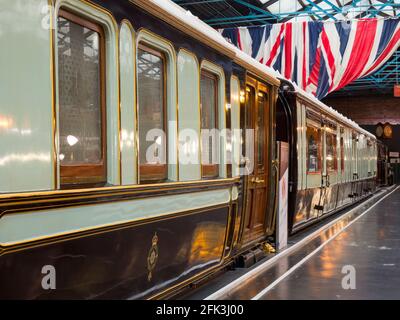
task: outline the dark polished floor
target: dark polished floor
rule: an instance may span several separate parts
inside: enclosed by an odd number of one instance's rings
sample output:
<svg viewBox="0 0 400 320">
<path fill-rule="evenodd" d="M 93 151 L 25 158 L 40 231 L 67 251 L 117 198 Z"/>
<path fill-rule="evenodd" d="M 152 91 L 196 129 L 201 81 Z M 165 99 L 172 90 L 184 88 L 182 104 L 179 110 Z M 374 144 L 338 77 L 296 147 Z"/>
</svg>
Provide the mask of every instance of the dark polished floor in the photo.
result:
<svg viewBox="0 0 400 320">
<path fill-rule="evenodd" d="M 290 237 L 288 249 L 268 256 L 249 269 L 239 268 L 228 271 L 183 295 L 180 299 L 212 299 L 225 300 L 276 299 L 400 299 L 400 187 L 391 186 L 380 189 L 375 195 L 324 220 L 302 232 Z M 352 268 L 355 272 L 354 283 L 349 283 L 348 273 L 342 273 L 344 267 Z M 342 282 L 345 276 L 345 284 L 355 284 L 355 289 L 343 289 Z"/>
<path fill-rule="evenodd" d="M 397 190 L 361 216 L 302 264 L 300 263 L 291 273 L 282 275 L 281 280 L 258 296 L 259 299 L 400 299 L 400 189 Z M 355 288 L 343 289 L 342 282 L 346 285 Z M 356 276 L 350 279 L 350 274 Z"/>
</svg>

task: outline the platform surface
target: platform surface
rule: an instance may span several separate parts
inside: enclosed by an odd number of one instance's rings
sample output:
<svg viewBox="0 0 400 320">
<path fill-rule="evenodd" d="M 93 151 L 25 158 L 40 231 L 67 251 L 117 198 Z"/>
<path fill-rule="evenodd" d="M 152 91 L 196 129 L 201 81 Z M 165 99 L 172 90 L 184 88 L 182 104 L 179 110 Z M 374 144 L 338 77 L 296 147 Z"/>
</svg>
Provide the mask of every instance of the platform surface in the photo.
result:
<svg viewBox="0 0 400 320">
<path fill-rule="evenodd" d="M 294 271 L 287 275 L 283 275 L 275 285 L 259 293 L 257 299 L 400 299 L 400 190 L 398 187 L 394 192 L 372 207 L 305 261 L 297 266 Z M 343 281 L 347 290 L 342 286 Z"/>
</svg>

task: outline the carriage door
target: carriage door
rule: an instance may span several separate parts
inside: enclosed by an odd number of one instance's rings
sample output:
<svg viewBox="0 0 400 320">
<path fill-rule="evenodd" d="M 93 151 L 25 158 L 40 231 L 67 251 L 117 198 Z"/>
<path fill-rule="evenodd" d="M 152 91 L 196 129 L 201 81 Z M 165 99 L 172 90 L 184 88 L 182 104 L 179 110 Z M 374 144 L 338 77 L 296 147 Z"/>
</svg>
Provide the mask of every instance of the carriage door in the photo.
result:
<svg viewBox="0 0 400 320">
<path fill-rule="evenodd" d="M 332 121 L 328 119 L 325 119 L 324 124 L 324 163 L 323 186 L 325 187 L 324 196 L 324 206 L 323 213 L 328 212 L 333 210 L 336 208 L 337 196 L 338 168 L 338 145 L 337 141 L 338 137 L 338 126 Z"/>
<path fill-rule="evenodd" d="M 248 173 L 247 180 L 247 188 L 244 239 L 245 243 L 251 241 L 263 236 L 265 233 L 266 227 L 268 188 L 267 189 L 268 169 L 268 154 L 269 108 L 269 99 L 267 87 L 253 79 L 249 79 L 246 89 L 246 113 L 247 117 L 246 129 L 254 129 L 254 150 L 250 166 L 253 170 Z"/>
<path fill-rule="evenodd" d="M 306 187 L 307 189 L 306 194 L 309 198 L 310 206 L 310 210 L 307 215 L 300 215 L 296 216 L 296 222 L 307 221 L 305 220 L 317 218 L 320 215 L 323 208 L 323 197 L 325 190 L 322 184 L 323 165 L 322 161 L 323 157 L 323 129 L 321 125 L 322 122 L 321 115 L 317 112 L 308 108 L 306 110 L 306 147 L 305 145 L 306 153 Z"/>
<path fill-rule="evenodd" d="M 355 199 L 359 196 L 358 183 L 359 176 L 358 155 L 358 144 L 359 138 L 356 132 L 353 132 L 352 135 L 352 181 L 351 194 L 351 198 Z"/>
<path fill-rule="evenodd" d="M 339 146 L 338 147 L 338 175 L 337 180 L 338 178 L 337 197 L 337 207 L 339 207 L 345 204 L 344 202 L 347 196 L 348 192 L 345 187 L 346 178 L 345 161 L 345 131 L 343 127 L 340 127 L 338 131 L 339 138 L 338 139 Z"/>
</svg>

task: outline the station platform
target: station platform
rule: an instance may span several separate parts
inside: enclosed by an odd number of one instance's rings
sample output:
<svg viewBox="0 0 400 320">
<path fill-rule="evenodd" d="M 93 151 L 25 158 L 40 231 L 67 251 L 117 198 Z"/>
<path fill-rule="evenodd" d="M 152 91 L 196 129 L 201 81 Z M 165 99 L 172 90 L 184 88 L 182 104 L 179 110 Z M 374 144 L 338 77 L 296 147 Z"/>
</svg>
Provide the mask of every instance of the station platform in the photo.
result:
<svg viewBox="0 0 400 320">
<path fill-rule="evenodd" d="M 186 298 L 195 299 L 217 300 L 221 299 L 238 300 L 280 300 L 303 299 L 400 299 L 400 186 L 381 189 L 377 194 L 358 205 L 325 222 L 323 226 L 317 226 L 306 234 L 299 235 L 291 238 L 288 248 L 279 253 L 272 255 L 249 270 L 239 269 L 224 274 L 225 280 L 219 280 Z"/>
</svg>

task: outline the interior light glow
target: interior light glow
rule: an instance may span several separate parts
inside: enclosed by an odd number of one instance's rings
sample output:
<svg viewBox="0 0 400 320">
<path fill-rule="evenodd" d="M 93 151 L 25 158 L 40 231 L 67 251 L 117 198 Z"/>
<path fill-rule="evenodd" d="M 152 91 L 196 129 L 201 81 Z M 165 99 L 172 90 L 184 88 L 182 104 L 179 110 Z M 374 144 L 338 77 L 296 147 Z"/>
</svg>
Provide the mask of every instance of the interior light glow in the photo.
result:
<svg viewBox="0 0 400 320">
<path fill-rule="evenodd" d="M 79 139 L 72 135 L 68 135 L 67 137 L 67 141 L 70 146 L 72 146 L 76 145 L 79 141 Z"/>
</svg>

